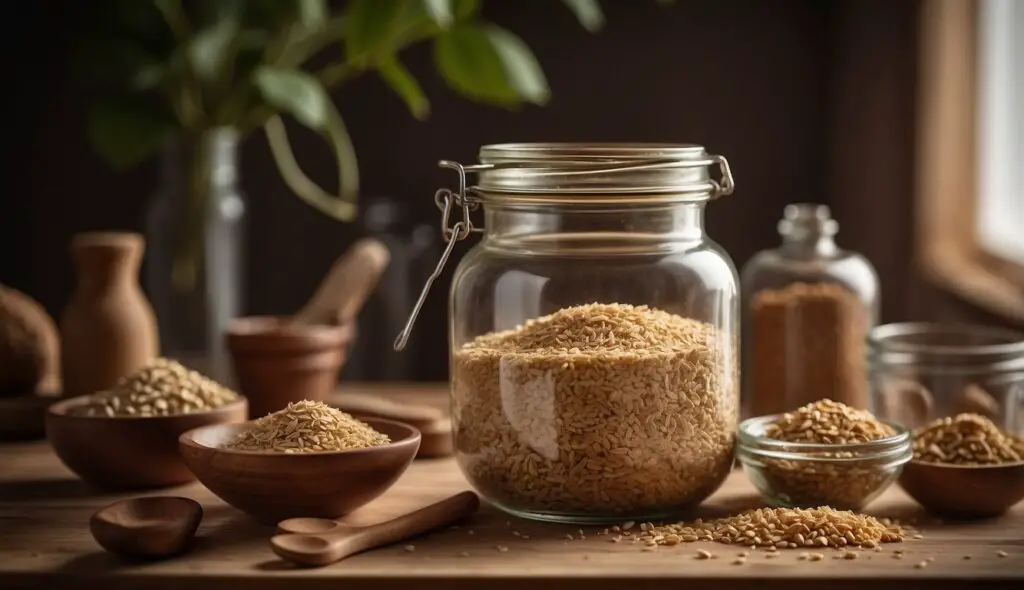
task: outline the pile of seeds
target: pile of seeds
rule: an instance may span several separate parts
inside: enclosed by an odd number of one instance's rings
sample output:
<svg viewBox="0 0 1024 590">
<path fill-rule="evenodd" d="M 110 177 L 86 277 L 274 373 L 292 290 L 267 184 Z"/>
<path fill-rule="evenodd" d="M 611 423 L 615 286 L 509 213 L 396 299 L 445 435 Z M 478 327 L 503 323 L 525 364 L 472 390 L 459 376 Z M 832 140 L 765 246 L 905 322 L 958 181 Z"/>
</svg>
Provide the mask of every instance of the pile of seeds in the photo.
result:
<svg viewBox="0 0 1024 590">
<path fill-rule="evenodd" d="M 806 452 L 807 460 L 762 459 L 763 467 L 759 474 L 779 499 L 786 504 L 805 507 L 824 506 L 853 509 L 859 508 L 879 492 L 892 477 L 888 458 L 881 462 L 868 456 L 862 461 L 836 461 L 861 456 L 851 451 Z M 868 442 L 886 438 L 895 434 L 892 428 L 878 420 L 869 412 L 852 408 L 844 404 L 824 399 L 783 415 L 777 422 L 767 425 L 764 436 L 786 442 L 837 445 Z"/>
<path fill-rule="evenodd" d="M 303 453 L 341 451 L 384 445 L 390 442 L 390 438 L 348 414 L 321 402 L 305 400 L 289 404 L 286 408 L 258 419 L 225 447 L 230 449 L 245 451 L 271 451 L 289 453 Z"/>
<path fill-rule="evenodd" d="M 483 335 L 462 346 L 453 357 L 453 411 L 456 449 L 461 465 L 476 487 L 499 504 L 526 511 L 613 514 L 662 510 L 701 501 L 713 492 L 730 472 L 738 410 L 737 371 L 734 339 L 709 324 L 642 306 L 597 303 L 563 309 L 508 331 Z"/>
<path fill-rule="evenodd" d="M 734 516 L 708 521 L 698 520 L 692 523 L 678 523 L 658 526 L 648 523 L 641 524 L 640 541 L 650 545 L 674 545 L 685 542 L 706 541 L 755 547 L 773 547 L 777 549 L 796 548 L 854 547 L 873 548 L 882 543 L 902 542 L 906 536 L 904 528 L 896 523 L 849 511 L 837 510 L 827 507 L 809 509 L 767 508 L 750 510 Z"/>
<path fill-rule="evenodd" d="M 1024 461 L 1024 438 L 1004 432 L 986 417 L 976 414 L 960 414 L 954 417 L 947 417 L 933 422 L 915 432 L 914 447 L 914 459 L 922 462 L 966 465 L 997 465 Z"/>
<path fill-rule="evenodd" d="M 71 415 L 93 417 L 136 417 L 165 416 L 208 411 L 236 400 L 240 397 L 234 392 L 171 359 L 157 358 L 146 365 L 136 373 L 122 379 L 112 390 L 93 394 L 83 404 L 74 406 L 68 410 Z"/>
<path fill-rule="evenodd" d="M 845 286 L 833 283 L 812 284 L 797 282 L 780 289 L 763 289 L 754 294 L 750 309 L 751 338 L 745 343 L 751 356 L 745 362 L 747 387 L 755 415 L 776 414 L 817 399 L 826 391 L 838 401 L 857 407 L 866 407 L 868 400 L 864 363 L 869 314 L 864 302 Z"/>
</svg>

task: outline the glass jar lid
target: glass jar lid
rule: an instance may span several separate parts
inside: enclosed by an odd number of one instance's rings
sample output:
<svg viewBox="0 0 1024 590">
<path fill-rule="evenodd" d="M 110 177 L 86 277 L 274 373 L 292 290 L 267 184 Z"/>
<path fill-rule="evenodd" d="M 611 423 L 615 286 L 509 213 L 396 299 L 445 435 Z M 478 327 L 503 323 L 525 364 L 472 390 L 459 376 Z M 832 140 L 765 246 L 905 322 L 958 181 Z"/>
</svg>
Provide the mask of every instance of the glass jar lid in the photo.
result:
<svg viewBox="0 0 1024 590">
<path fill-rule="evenodd" d="M 465 166 L 466 172 L 476 172 L 479 181 L 471 189 L 485 199 L 491 193 L 525 196 L 515 200 L 535 200 L 528 196 L 543 194 L 545 202 L 559 201 L 558 195 L 573 195 L 572 201 L 600 202 L 613 195 L 649 195 L 651 200 L 698 200 L 711 199 L 733 192 L 734 184 L 727 162 L 723 157 L 709 154 L 702 146 L 692 144 L 638 143 L 507 143 L 482 146 L 479 152 L 480 165 Z M 716 165 L 720 168 L 721 180 L 713 180 L 709 168 Z"/>
</svg>

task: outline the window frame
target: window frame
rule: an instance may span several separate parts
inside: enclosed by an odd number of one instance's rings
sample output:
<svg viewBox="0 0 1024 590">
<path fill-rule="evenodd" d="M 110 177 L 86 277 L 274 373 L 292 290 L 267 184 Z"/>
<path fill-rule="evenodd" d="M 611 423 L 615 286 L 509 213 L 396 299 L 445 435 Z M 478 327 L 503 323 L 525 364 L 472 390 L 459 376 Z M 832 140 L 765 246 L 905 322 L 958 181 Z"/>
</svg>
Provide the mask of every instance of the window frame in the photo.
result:
<svg viewBox="0 0 1024 590">
<path fill-rule="evenodd" d="M 917 256 L 925 278 L 935 285 L 976 306 L 1005 318 L 1016 324 L 1024 325 L 1024 266 L 999 257 L 983 248 L 977 236 L 978 170 L 978 48 L 979 0 L 928 0 L 921 3 L 920 65 L 918 85 L 916 133 L 916 212 Z"/>
</svg>

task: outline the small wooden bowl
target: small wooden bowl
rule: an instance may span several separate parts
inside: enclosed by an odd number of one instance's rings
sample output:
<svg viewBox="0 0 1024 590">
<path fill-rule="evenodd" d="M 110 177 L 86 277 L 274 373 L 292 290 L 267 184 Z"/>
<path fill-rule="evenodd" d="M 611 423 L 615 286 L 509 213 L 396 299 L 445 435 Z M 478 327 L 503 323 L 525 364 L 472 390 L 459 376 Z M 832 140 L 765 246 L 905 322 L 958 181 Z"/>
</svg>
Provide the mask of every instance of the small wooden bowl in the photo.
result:
<svg viewBox="0 0 1024 590">
<path fill-rule="evenodd" d="M 173 556 L 183 552 L 193 538 L 202 519 L 203 511 L 200 503 L 188 498 L 164 496 L 138 498 L 117 502 L 95 513 L 90 520 L 90 531 L 97 542 L 109 552 L 135 558 L 157 558 Z"/>
<path fill-rule="evenodd" d="M 344 515 L 368 503 L 386 491 L 406 470 L 416 455 L 421 439 L 419 431 L 407 424 L 381 419 L 366 419 L 367 424 L 390 437 L 393 442 L 382 446 L 334 452 L 296 453 L 238 451 L 222 448 L 249 425 L 219 425 L 200 428 L 180 436 L 181 451 L 185 461 L 203 484 L 227 503 L 268 524 L 295 517 L 333 518 Z"/>
<path fill-rule="evenodd" d="M 335 325 L 300 325 L 289 322 L 287 318 L 268 316 L 252 316 L 233 320 L 227 327 L 226 340 L 240 392 L 249 399 L 251 415 L 257 418 L 282 409 L 292 402 L 305 400 L 326 401 L 336 387 L 339 371 L 346 359 L 349 345 L 355 337 L 355 324 Z"/>
<path fill-rule="evenodd" d="M 1024 462 L 1005 465 L 985 466 L 969 466 L 947 465 L 915 461 L 907 463 L 899 479 L 900 486 L 915 500 L 932 513 L 954 519 L 971 519 L 992 518 L 1003 514 L 1024 498 Z"/>
<path fill-rule="evenodd" d="M 248 416 L 248 402 L 243 398 L 208 411 L 168 416 L 138 417 L 92 417 L 76 416 L 68 413 L 75 407 L 88 401 L 84 396 L 58 402 L 49 407 L 46 416 L 46 434 L 57 455 L 69 469 L 94 486 L 106 489 L 139 489 L 164 487 L 193 481 L 195 477 L 182 460 L 177 441 L 181 433 L 201 426 L 244 422 Z"/>
</svg>

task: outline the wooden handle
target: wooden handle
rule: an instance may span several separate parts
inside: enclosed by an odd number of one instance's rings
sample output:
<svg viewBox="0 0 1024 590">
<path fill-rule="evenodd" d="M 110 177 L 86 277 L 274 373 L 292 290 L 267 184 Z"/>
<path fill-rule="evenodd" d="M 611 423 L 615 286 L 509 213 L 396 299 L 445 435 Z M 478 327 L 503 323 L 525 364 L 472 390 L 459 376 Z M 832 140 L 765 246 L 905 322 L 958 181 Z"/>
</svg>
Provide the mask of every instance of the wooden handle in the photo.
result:
<svg viewBox="0 0 1024 590">
<path fill-rule="evenodd" d="M 282 558 L 301 565 L 322 566 L 330 564 L 362 551 L 394 543 L 411 538 L 470 516 L 479 508 L 479 499 L 474 492 L 465 491 L 416 511 L 379 524 L 363 527 L 355 527 L 348 531 L 322 534 L 287 534 L 273 536 L 270 541 L 273 551 Z"/>
<path fill-rule="evenodd" d="M 294 323 L 308 325 L 326 323 L 330 324 L 350 322 L 356 316 L 370 294 L 376 286 L 390 260 L 390 254 L 383 242 L 367 237 L 355 243 L 334 263 L 310 300 L 292 319 Z"/>
<path fill-rule="evenodd" d="M 345 393 L 336 398 L 334 405 L 343 411 L 355 415 L 393 420 L 408 424 L 420 430 L 430 426 L 444 419 L 444 413 L 440 410 L 431 406 L 410 404 L 402 404 L 376 395 L 352 393 Z"/>
</svg>

